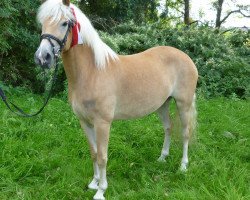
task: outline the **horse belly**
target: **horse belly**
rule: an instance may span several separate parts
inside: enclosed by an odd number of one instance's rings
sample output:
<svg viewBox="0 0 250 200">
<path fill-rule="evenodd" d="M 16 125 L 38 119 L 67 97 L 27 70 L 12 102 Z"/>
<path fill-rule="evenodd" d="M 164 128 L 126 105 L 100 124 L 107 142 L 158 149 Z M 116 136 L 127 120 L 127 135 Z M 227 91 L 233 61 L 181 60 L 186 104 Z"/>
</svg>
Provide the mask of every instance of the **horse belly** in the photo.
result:
<svg viewBox="0 0 250 200">
<path fill-rule="evenodd" d="M 114 119 L 117 120 L 124 119 L 128 119 L 139 118 L 147 115 L 154 112 L 155 111 L 165 102 L 161 102 L 163 103 L 156 105 L 145 108 L 141 108 L 130 106 L 130 108 L 125 108 L 125 110 L 120 109 L 115 112 Z"/>
<path fill-rule="evenodd" d="M 161 87 L 156 89 L 152 91 L 146 90 L 138 92 L 134 91 L 127 91 L 125 94 L 127 95 L 122 95 L 123 97 L 118 99 L 117 106 L 116 106 L 114 118 L 117 119 L 126 119 L 137 118 L 142 117 L 151 113 L 155 111 L 164 104 L 164 103 L 170 95 L 171 92 L 169 88 L 165 87 Z"/>
</svg>

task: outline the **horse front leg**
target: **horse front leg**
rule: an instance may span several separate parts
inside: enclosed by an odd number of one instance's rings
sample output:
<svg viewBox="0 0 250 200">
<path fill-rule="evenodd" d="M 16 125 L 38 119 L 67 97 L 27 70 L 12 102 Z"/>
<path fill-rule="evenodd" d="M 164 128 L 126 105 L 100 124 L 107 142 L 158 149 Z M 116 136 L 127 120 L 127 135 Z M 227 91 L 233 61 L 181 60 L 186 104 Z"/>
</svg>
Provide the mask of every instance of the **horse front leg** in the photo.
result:
<svg viewBox="0 0 250 200">
<path fill-rule="evenodd" d="M 108 157 L 107 158 L 108 149 L 109 135 L 111 122 L 107 122 L 102 120 L 99 120 L 94 123 L 95 133 L 96 131 L 97 150 L 97 160 L 100 176 L 98 190 L 94 197 L 94 200 L 103 200 L 105 199 L 104 194 L 108 186 L 108 184 L 106 176 L 106 169 Z"/>
<path fill-rule="evenodd" d="M 90 148 L 91 157 L 93 162 L 94 176 L 92 180 L 88 186 L 89 189 L 92 189 L 97 190 L 98 188 L 99 181 L 100 177 L 99 168 L 97 162 L 97 149 L 96 138 L 96 134 L 94 128 L 94 126 L 92 126 L 89 124 L 88 124 L 81 120 L 80 122 L 81 126 L 84 130 L 87 137 L 87 138 Z"/>
</svg>

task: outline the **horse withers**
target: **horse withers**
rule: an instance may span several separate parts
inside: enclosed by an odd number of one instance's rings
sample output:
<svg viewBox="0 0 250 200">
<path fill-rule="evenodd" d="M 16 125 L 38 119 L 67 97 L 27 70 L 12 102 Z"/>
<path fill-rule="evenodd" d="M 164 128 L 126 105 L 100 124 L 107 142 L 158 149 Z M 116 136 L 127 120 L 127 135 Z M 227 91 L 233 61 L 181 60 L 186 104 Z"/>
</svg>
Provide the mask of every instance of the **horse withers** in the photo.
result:
<svg viewBox="0 0 250 200">
<path fill-rule="evenodd" d="M 88 187 L 97 191 L 93 199 L 105 199 L 104 194 L 108 186 L 106 175 L 107 159 L 110 127 L 113 120 L 135 118 L 144 116 L 156 111 L 159 115 L 163 123 L 165 132 L 165 137 L 159 161 L 164 161 L 169 154 L 170 138 L 170 129 L 169 106 L 170 99 L 174 97 L 179 113 L 182 127 L 183 145 L 183 156 L 181 162 L 181 170 L 186 171 L 188 162 L 188 142 L 196 123 L 195 92 L 198 76 L 197 70 L 194 64 L 188 55 L 177 49 L 165 46 L 155 47 L 138 54 L 124 56 L 118 55 L 100 39 L 98 34 L 91 24 L 89 20 L 78 8 L 67 0 L 47 0 L 41 6 L 38 13 L 38 20 L 42 25 L 42 32 L 43 36 L 39 47 L 35 55 L 35 61 L 43 66 L 52 66 L 56 56 L 61 53 L 64 67 L 68 81 L 69 101 L 74 112 L 78 117 L 87 137 L 93 162 L 94 172 L 94 177 Z"/>
</svg>

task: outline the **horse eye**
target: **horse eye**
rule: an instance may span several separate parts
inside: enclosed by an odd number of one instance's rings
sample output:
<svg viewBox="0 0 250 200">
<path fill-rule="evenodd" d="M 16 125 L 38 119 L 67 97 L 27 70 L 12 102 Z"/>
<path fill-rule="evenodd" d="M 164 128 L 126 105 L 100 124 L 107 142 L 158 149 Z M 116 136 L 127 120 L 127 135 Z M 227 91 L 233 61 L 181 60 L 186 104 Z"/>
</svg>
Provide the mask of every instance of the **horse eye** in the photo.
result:
<svg viewBox="0 0 250 200">
<path fill-rule="evenodd" d="M 65 22 L 61 25 L 64 27 L 66 27 L 68 24 L 68 22 Z"/>
</svg>

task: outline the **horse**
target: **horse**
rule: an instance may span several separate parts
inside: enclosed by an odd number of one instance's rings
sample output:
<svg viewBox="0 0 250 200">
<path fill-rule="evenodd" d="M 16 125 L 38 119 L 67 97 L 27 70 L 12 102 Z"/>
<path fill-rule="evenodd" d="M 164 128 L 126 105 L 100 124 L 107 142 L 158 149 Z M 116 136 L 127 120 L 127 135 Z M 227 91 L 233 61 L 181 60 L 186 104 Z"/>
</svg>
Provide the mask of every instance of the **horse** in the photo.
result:
<svg viewBox="0 0 250 200">
<path fill-rule="evenodd" d="M 111 123 L 115 120 L 136 118 L 144 116 L 154 112 L 158 113 L 164 127 L 165 135 L 159 161 L 164 161 L 169 154 L 170 140 L 170 132 L 171 126 L 169 112 L 169 103 L 172 98 L 175 100 L 180 117 L 183 142 L 183 154 L 180 167 L 183 171 L 187 170 L 188 160 L 188 146 L 190 137 L 195 128 L 196 121 L 195 94 L 198 76 L 197 68 L 190 57 L 183 52 L 173 47 L 167 46 L 162 46 L 154 47 L 143 52 L 132 55 L 119 55 L 112 50 L 108 45 L 103 42 L 89 20 L 82 11 L 68 0 L 48 0 L 43 2 L 38 11 L 37 18 L 38 22 L 42 25 L 42 36 L 40 45 L 35 54 L 35 62 L 44 67 L 51 67 L 60 54 L 62 57 L 64 68 L 68 82 L 68 97 L 73 111 L 78 118 L 81 126 L 85 133 L 89 144 L 94 174 L 93 178 L 87 188 L 98 190 L 92 199 L 99 200 L 105 199 L 104 194 L 108 186 L 106 174 L 108 147 Z"/>
</svg>

